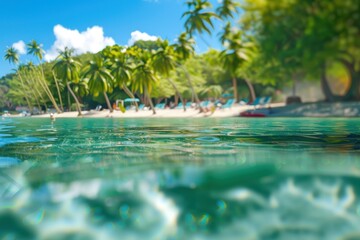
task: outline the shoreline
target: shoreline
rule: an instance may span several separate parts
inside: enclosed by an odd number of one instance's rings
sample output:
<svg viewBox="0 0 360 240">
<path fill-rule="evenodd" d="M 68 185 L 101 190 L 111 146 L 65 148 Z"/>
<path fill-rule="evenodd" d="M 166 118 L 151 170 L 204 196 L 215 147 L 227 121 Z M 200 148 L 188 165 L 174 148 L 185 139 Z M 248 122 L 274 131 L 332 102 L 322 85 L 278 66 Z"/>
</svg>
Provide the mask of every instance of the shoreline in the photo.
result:
<svg viewBox="0 0 360 240">
<path fill-rule="evenodd" d="M 134 110 L 128 110 L 124 113 L 115 109 L 113 113 L 110 113 L 108 109 L 104 109 L 101 111 L 92 110 L 88 111 L 82 111 L 83 115 L 79 118 L 206 118 L 217 118 L 240 117 L 240 113 L 246 111 L 252 113 L 258 113 L 263 114 L 267 117 L 360 117 L 360 102 L 335 102 L 333 103 L 318 102 L 314 103 L 303 103 L 287 105 L 284 103 L 273 103 L 266 107 L 254 109 L 254 106 L 248 105 L 235 105 L 230 108 L 222 109 L 216 109 L 212 114 L 210 111 L 203 113 L 199 113 L 199 109 L 189 108 L 184 113 L 183 109 L 157 109 L 154 115 L 151 110 L 140 110 L 137 112 Z M 78 118 L 78 111 L 59 113 L 54 113 L 55 118 Z M 50 113 L 29 116 L 32 118 L 50 118 Z M 20 114 L 16 115 L 5 116 L 7 117 L 25 117 Z"/>
<path fill-rule="evenodd" d="M 245 106 L 234 106 L 230 108 L 226 109 L 216 109 L 214 113 L 208 112 L 203 113 L 199 113 L 199 110 L 197 109 L 190 108 L 185 111 L 185 113 L 183 109 L 158 109 L 155 114 L 150 110 L 140 110 L 137 112 L 134 110 L 128 110 L 124 113 L 115 109 L 111 114 L 107 108 L 101 111 L 92 110 L 88 111 L 82 111 L 82 115 L 80 118 L 205 118 L 203 117 L 218 118 L 235 117 L 239 116 L 240 112 L 255 108 L 252 106 L 243 105 Z M 66 112 L 58 114 L 56 113 L 54 114 L 55 118 L 78 118 L 78 111 L 74 111 L 70 112 Z M 50 114 L 44 114 L 40 115 L 34 115 L 30 118 L 50 118 Z"/>
</svg>

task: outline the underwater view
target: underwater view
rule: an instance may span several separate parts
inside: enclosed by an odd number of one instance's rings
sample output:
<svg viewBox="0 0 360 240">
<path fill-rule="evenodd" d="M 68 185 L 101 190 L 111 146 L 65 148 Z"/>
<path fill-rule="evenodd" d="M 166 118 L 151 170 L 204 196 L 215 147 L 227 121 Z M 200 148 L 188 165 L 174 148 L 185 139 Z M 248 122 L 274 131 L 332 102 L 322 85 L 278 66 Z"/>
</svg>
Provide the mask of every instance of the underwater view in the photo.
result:
<svg viewBox="0 0 360 240">
<path fill-rule="evenodd" d="M 58 119 L 52 122 L 48 119 L 6 118 L 0 121 L 0 239 L 214 239 L 329 239 L 360 239 L 360 138 L 359 119 L 328 118 L 276 119 L 245 119 L 239 118 L 217 119 Z"/>
</svg>

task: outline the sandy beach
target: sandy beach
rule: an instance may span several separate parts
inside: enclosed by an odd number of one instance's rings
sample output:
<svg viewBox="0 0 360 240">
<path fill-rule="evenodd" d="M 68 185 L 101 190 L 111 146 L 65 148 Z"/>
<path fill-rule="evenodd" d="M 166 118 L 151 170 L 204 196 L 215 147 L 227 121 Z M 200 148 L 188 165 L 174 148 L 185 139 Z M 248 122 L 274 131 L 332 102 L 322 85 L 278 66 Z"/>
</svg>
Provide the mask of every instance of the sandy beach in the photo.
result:
<svg viewBox="0 0 360 240">
<path fill-rule="evenodd" d="M 158 109 L 155 114 L 150 110 L 140 110 L 137 112 L 134 110 L 128 110 L 124 113 L 115 109 L 111 114 L 108 109 L 104 109 L 101 111 L 92 110 L 88 111 L 82 111 L 83 118 L 104 118 L 108 117 L 115 118 L 198 118 L 205 117 L 216 118 L 235 117 L 239 116 L 240 112 L 253 109 L 255 108 L 253 106 L 245 105 L 237 105 L 230 108 L 224 109 L 216 109 L 214 113 L 209 112 L 203 113 L 199 113 L 199 109 L 189 108 L 185 111 L 182 109 Z M 66 112 L 58 114 L 56 113 L 54 114 L 55 118 L 74 118 L 78 117 L 78 112 L 73 111 L 71 112 Z M 37 118 L 49 118 L 51 114 L 43 114 L 41 115 L 34 115 L 30 117 Z M 282 102 L 277 104 L 272 104 L 272 107 L 281 106 L 285 105 Z"/>
<path fill-rule="evenodd" d="M 240 116 L 240 113 L 246 111 L 254 113 L 262 113 L 269 117 L 360 117 L 360 104 L 357 102 L 340 102 L 334 103 L 318 102 L 316 103 L 306 103 L 286 105 L 283 103 L 273 103 L 266 107 L 254 109 L 254 106 L 246 105 L 235 105 L 230 108 L 222 109 L 216 109 L 213 113 L 209 111 L 200 113 L 198 109 L 189 108 L 185 111 L 182 109 L 158 109 L 155 114 L 150 110 L 140 110 L 136 113 L 135 109 L 128 110 L 124 113 L 118 110 L 114 110 L 111 114 L 108 109 L 104 109 L 101 111 L 92 110 L 88 111 L 82 111 L 82 118 L 161 118 L 199 118 L 203 117 L 214 118 L 219 118 L 236 117 Z M 71 112 L 66 112 L 58 114 L 54 113 L 55 118 L 78 118 L 78 112 L 73 111 Z M 31 118 L 50 118 L 50 114 L 46 114 L 36 115 L 32 115 Z M 20 114 L 16 115 L 10 115 L 7 117 L 24 117 Z"/>
</svg>

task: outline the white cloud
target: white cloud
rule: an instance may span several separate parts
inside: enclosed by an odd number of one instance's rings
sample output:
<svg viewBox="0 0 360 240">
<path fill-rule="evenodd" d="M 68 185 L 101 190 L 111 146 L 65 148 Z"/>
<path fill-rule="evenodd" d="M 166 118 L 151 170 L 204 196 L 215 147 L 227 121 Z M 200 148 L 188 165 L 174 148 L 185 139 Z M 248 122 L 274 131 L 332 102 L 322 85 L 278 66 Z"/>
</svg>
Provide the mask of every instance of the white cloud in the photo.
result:
<svg viewBox="0 0 360 240">
<path fill-rule="evenodd" d="M 73 48 L 76 54 L 80 54 L 88 52 L 95 53 L 101 50 L 107 46 L 110 46 L 116 44 L 113 38 L 104 36 L 103 28 L 98 26 L 94 26 L 85 30 L 87 31 L 80 32 L 77 30 L 68 29 L 60 25 L 56 25 L 53 30 L 55 35 L 56 39 L 50 50 L 47 51 L 45 55 L 45 60 L 50 61 L 54 59 L 58 56 L 58 50 L 64 50 L 65 47 Z"/>
<path fill-rule="evenodd" d="M 12 44 L 12 47 L 16 49 L 17 50 L 19 54 L 24 55 L 22 54 L 26 54 L 26 46 L 24 42 L 24 41 L 21 40 L 17 42 Z"/>
<path fill-rule="evenodd" d="M 140 40 L 149 41 L 155 41 L 159 38 L 155 36 L 152 36 L 144 32 L 136 31 L 135 31 L 131 33 L 131 37 L 128 41 L 128 45 L 130 46 L 134 44 L 135 42 Z"/>
</svg>

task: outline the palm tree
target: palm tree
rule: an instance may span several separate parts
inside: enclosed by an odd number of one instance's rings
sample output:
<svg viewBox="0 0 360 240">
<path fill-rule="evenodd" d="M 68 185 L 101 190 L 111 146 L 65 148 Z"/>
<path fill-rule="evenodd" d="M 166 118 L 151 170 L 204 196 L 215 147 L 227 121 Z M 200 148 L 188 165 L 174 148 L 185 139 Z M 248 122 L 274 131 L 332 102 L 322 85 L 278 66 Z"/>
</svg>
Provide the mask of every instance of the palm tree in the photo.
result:
<svg viewBox="0 0 360 240">
<path fill-rule="evenodd" d="M 189 10 L 182 15 L 182 17 L 187 17 L 184 24 L 186 31 L 191 37 L 197 32 L 200 38 L 205 42 L 207 46 L 210 46 L 205 40 L 202 36 L 202 32 L 207 32 L 211 36 L 211 31 L 214 27 L 212 19 L 214 18 L 218 18 L 218 15 L 216 13 L 206 10 L 212 7 L 212 4 L 206 0 L 190 0 L 186 2 Z"/>
<path fill-rule="evenodd" d="M 227 49 L 223 50 L 221 54 L 223 61 L 223 65 L 225 69 L 229 72 L 232 78 L 233 84 L 234 98 L 238 101 L 237 82 L 237 74 L 240 67 L 250 60 L 252 54 L 254 49 L 254 44 L 250 42 L 244 42 L 242 39 L 242 32 L 238 31 L 233 33 L 228 33 L 227 38 L 223 40 L 226 41 Z M 252 85 L 245 77 L 245 81 L 249 89 L 250 95 L 250 101 L 253 101 L 255 98 L 255 93 Z"/>
<path fill-rule="evenodd" d="M 205 87 L 201 92 L 208 97 L 212 97 L 216 98 L 220 97 L 223 90 L 221 86 L 219 85 L 212 85 Z"/>
<path fill-rule="evenodd" d="M 200 112 L 204 111 L 200 103 L 200 101 L 196 92 L 193 86 L 190 75 L 186 68 L 181 63 L 185 62 L 188 59 L 194 54 L 194 46 L 193 48 L 194 40 L 190 37 L 188 37 L 186 33 L 182 33 L 177 40 L 177 44 L 174 44 L 175 52 L 177 55 L 177 61 L 176 65 L 181 68 L 184 72 L 193 95 L 198 106 L 199 106 Z"/>
<path fill-rule="evenodd" d="M 148 101 L 153 112 L 153 114 L 157 114 L 153 104 L 150 96 L 152 89 L 152 87 L 156 84 L 157 80 L 156 74 L 154 72 L 152 67 L 151 58 L 151 53 L 146 50 L 138 49 L 136 50 L 137 54 L 136 59 L 135 58 L 136 63 L 136 67 L 134 68 L 133 75 L 133 83 L 132 85 L 134 90 L 138 90 L 140 93 L 144 93 L 145 99 L 146 97 Z"/>
<path fill-rule="evenodd" d="M 17 66 L 18 66 L 19 62 L 19 57 L 18 52 L 15 48 L 11 47 L 8 47 L 10 48 L 7 48 L 5 54 L 4 59 Z M 25 99 L 29 108 L 29 111 L 32 111 L 32 107 L 26 92 L 25 86 L 23 80 L 19 71 L 15 71 L 18 76 L 21 83 L 21 87 L 24 92 L 24 94 L 23 96 Z"/>
<path fill-rule="evenodd" d="M 88 83 L 88 79 L 86 78 L 82 78 L 76 83 L 72 83 L 73 87 L 73 91 L 78 95 L 76 96 L 80 96 L 80 97 L 88 95 L 90 93 Z"/>
<path fill-rule="evenodd" d="M 127 86 L 131 81 L 132 76 L 131 75 L 133 68 L 131 62 L 129 61 L 129 57 L 126 51 L 125 52 L 118 46 L 116 45 L 103 50 L 103 56 L 110 60 L 111 62 L 111 74 L 113 75 L 115 82 L 119 87 L 119 88 L 124 90 L 127 95 L 131 98 L 135 98 L 134 94 L 131 91 Z M 136 101 L 135 103 L 136 111 L 138 111 L 138 105 Z"/>
<path fill-rule="evenodd" d="M 112 92 L 113 90 L 113 77 L 108 69 L 106 68 L 104 59 L 99 56 L 95 56 L 93 60 L 88 62 L 84 68 L 83 71 L 83 77 L 88 77 L 89 81 L 88 83 L 90 92 L 95 96 L 98 96 L 101 91 L 104 95 L 106 102 L 111 114 L 113 111 L 113 109 L 107 95 L 107 92 Z"/>
<path fill-rule="evenodd" d="M 231 36 L 233 32 L 232 30 L 232 26 L 230 22 L 227 22 L 225 26 L 223 27 L 223 31 L 219 33 L 220 38 L 220 42 L 224 45 Z"/>
<path fill-rule="evenodd" d="M 225 19 L 230 18 L 234 18 L 234 13 L 238 13 L 238 9 L 240 6 L 240 4 L 239 3 L 234 1 L 235 0 L 222 0 L 222 2 L 220 5 L 216 10 L 216 12 L 220 18 Z"/>
<path fill-rule="evenodd" d="M 35 40 L 32 40 L 31 42 L 27 44 L 27 53 L 32 55 L 36 57 L 38 59 L 41 71 L 41 78 L 39 78 L 39 81 L 41 85 L 44 89 L 49 98 L 57 112 L 57 113 L 61 113 L 61 111 L 58 106 L 47 84 L 45 77 L 44 70 L 43 70 L 41 62 L 43 58 L 44 51 L 41 47 Z M 55 85 L 58 86 L 58 84 Z"/>
<path fill-rule="evenodd" d="M 37 106 L 40 112 L 41 108 L 39 98 L 43 99 L 42 98 L 41 94 L 39 94 L 39 87 L 32 73 L 34 67 L 32 62 L 27 63 L 29 64 L 23 65 L 19 65 L 18 71 L 20 71 L 28 93 L 32 96 L 34 101 L 35 101 Z"/>
<path fill-rule="evenodd" d="M 40 45 L 34 40 L 31 41 L 31 42 L 27 44 L 27 53 L 32 55 L 36 57 L 40 62 L 43 58 L 44 51 L 41 47 L 41 45 Z"/>
<path fill-rule="evenodd" d="M 160 48 L 154 53 L 153 58 L 152 64 L 154 69 L 158 72 L 166 77 L 167 81 L 171 84 L 174 89 L 176 93 L 180 98 L 181 102 L 183 103 L 183 107 L 184 111 L 186 111 L 186 107 L 182 96 L 175 83 L 169 77 L 171 72 L 175 69 L 176 65 L 176 63 L 174 47 L 169 45 L 168 41 L 162 41 L 158 40 L 158 44 L 160 45 Z"/>
<path fill-rule="evenodd" d="M 35 92 L 36 96 L 40 98 L 41 101 L 45 107 L 46 111 L 48 110 L 47 104 L 43 96 L 44 95 L 44 91 L 40 91 L 43 90 L 43 89 L 40 84 L 38 80 L 37 82 L 37 76 L 38 72 L 35 65 L 30 61 L 26 66 L 27 73 L 28 77 L 28 82 L 31 87 L 31 89 Z"/>
<path fill-rule="evenodd" d="M 80 104 L 76 96 L 72 90 L 70 85 L 72 82 L 77 83 L 79 82 L 79 73 L 81 65 L 81 63 L 76 60 L 72 57 L 73 51 L 74 50 L 67 48 L 69 47 L 65 47 L 64 51 L 60 51 L 53 68 L 57 76 L 60 76 L 62 80 L 66 83 L 67 88 L 73 97 L 76 103 L 76 107 L 78 112 L 78 116 L 82 116 Z"/>
<path fill-rule="evenodd" d="M 11 47 L 10 47 L 6 49 L 4 59 L 15 65 L 17 65 L 19 62 L 19 57 L 18 52 L 15 48 Z"/>
</svg>

